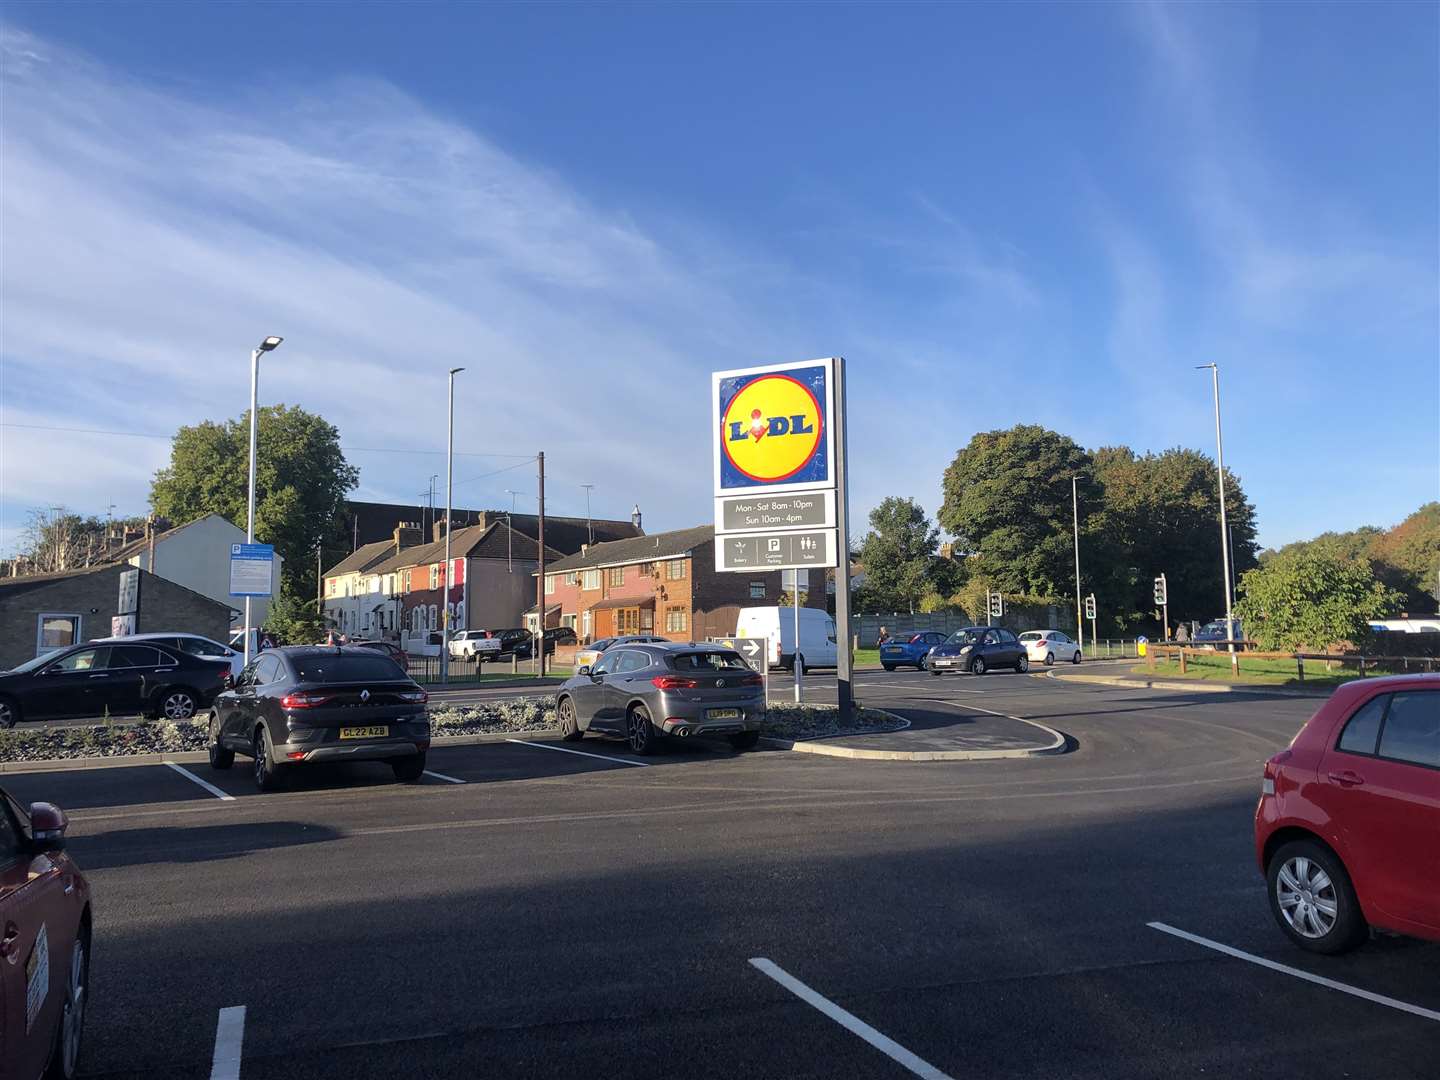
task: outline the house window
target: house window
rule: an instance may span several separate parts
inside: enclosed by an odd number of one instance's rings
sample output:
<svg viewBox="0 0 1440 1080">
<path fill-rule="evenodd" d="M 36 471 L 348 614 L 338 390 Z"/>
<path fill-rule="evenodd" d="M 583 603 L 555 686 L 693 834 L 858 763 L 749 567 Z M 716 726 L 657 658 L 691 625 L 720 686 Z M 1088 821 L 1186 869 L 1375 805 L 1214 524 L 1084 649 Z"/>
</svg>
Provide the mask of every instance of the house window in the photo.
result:
<svg viewBox="0 0 1440 1080">
<path fill-rule="evenodd" d="M 639 610 L 635 608 L 624 608 L 616 610 L 616 623 L 615 627 L 617 634 L 634 634 L 639 632 Z"/>
<path fill-rule="evenodd" d="M 561 618 L 561 625 L 572 630 L 576 629 L 577 623 L 577 616 L 574 614 L 564 614 Z"/>
<path fill-rule="evenodd" d="M 654 563 L 639 563 L 639 576 L 643 578 L 651 577 L 653 573 Z"/>
<path fill-rule="evenodd" d="M 435 630 L 439 626 L 437 605 L 431 604 L 428 609 L 429 619 L 429 630 Z"/>
<path fill-rule="evenodd" d="M 548 574 L 545 576 L 544 595 L 554 595 L 557 583 L 555 574 Z"/>
<path fill-rule="evenodd" d="M 764 599 L 766 596 L 766 583 L 762 580 L 752 580 L 749 584 L 749 595 L 751 599 Z"/>
<path fill-rule="evenodd" d="M 601 586 L 601 571 L 597 570 L 585 570 L 583 576 L 583 589 L 588 590 L 598 590 Z"/>
<path fill-rule="evenodd" d="M 624 584 L 625 576 L 625 568 L 623 566 L 610 568 L 608 572 L 608 582 L 611 587 L 620 586 Z"/>
<path fill-rule="evenodd" d="M 432 590 L 439 588 L 440 580 L 440 566 L 432 564 L 429 568 L 429 588 Z"/>
<path fill-rule="evenodd" d="M 688 613 L 684 607 L 668 607 L 666 611 L 665 628 L 667 633 L 683 633 L 687 631 L 688 625 Z"/>
<path fill-rule="evenodd" d="M 408 593 L 412 588 L 412 572 L 409 568 L 404 571 L 404 591 Z"/>
<path fill-rule="evenodd" d="M 576 585 L 578 581 L 578 572 L 567 572 L 564 576 L 564 584 L 572 587 Z"/>
<path fill-rule="evenodd" d="M 666 562 L 665 576 L 667 580 L 682 580 L 685 576 L 686 561 L 682 559 L 670 560 Z"/>
<path fill-rule="evenodd" d="M 82 617 L 78 614 L 47 614 L 37 615 L 36 656 L 76 644 L 81 640 L 81 631 Z"/>
</svg>

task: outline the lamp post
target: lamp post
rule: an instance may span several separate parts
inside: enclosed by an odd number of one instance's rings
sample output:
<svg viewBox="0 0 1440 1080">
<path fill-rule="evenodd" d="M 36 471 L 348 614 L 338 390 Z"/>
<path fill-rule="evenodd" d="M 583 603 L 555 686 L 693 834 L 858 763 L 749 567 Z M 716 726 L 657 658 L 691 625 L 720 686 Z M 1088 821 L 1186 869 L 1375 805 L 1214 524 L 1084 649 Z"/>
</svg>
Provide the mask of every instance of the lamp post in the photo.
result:
<svg viewBox="0 0 1440 1080">
<path fill-rule="evenodd" d="M 441 682 L 448 682 L 450 627 L 450 613 L 449 598 L 451 586 L 451 568 L 450 549 L 453 477 L 453 407 L 455 375 L 465 370 L 462 366 L 450 369 L 448 375 L 446 509 L 443 585 L 442 604 Z"/>
<path fill-rule="evenodd" d="M 1078 521 L 1078 495 L 1077 478 L 1072 474 L 1072 504 L 1074 535 L 1076 606 L 1077 620 L 1077 639 L 1083 647 L 1083 629 L 1080 564 Z"/>
<path fill-rule="evenodd" d="M 580 485 L 586 490 L 587 508 L 587 529 L 588 543 L 594 545 L 593 530 L 593 526 L 591 512 L 591 491 L 595 485 L 592 483 L 584 483 Z"/>
<path fill-rule="evenodd" d="M 1238 672 L 1238 659 L 1236 655 L 1234 639 L 1233 600 L 1230 560 L 1230 546 L 1224 480 L 1223 445 L 1218 378 L 1218 365 L 1210 363 L 1196 366 L 1197 370 L 1208 368 L 1212 373 L 1215 425 L 1217 444 L 1217 480 L 1219 492 L 1220 524 L 1226 619 L 1226 632 L 1232 672 Z"/>
<path fill-rule="evenodd" d="M 252 352 L 251 361 L 249 446 L 247 513 L 247 524 L 246 537 L 247 543 L 254 543 L 256 467 L 258 424 L 257 408 L 258 390 L 258 365 L 261 354 L 276 349 L 284 339 L 278 336 L 268 336 Z M 252 599 L 248 594 L 245 598 L 243 653 L 244 662 L 247 666 L 251 658 L 250 635 L 252 624 Z"/>
</svg>

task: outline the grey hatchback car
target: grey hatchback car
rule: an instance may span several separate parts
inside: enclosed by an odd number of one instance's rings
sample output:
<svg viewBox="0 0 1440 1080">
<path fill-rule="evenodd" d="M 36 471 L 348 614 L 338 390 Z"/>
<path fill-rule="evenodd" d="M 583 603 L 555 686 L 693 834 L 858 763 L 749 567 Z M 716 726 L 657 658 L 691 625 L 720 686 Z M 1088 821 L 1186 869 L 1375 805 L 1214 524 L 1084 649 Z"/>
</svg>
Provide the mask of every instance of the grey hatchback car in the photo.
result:
<svg viewBox="0 0 1440 1080">
<path fill-rule="evenodd" d="M 724 736 L 736 750 L 751 750 L 758 742 L 766 706 L 762 679 L 734 650 L 717 646 L 666 643 L 611 645 L 590 668 L 583 667 L 559 689 L 557 707 L 563 739 L 574 742 L 588 732 L 623 737 L 635 754 L 652 754 L 663 737 Z"/>
</svg>

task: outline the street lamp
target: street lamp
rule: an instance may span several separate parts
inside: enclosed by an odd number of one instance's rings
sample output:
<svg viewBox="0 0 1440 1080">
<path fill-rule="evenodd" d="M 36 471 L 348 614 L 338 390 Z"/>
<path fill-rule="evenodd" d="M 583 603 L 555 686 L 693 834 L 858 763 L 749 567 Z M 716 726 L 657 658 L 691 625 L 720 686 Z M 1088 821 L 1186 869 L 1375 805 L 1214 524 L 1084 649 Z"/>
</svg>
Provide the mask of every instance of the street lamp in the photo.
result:
<svg viewBox="0 0 1440 1080">
<path fill-rule="evenodd" d="M 1083 646 L 1083 632 L 1080 560 L 1078 518 L 1078 495 L 1077 478 L 1072 473 L 1072 503 L 1074 538 L 1076 602 L 1077 625 L 1077 641 Z"/>
<path fill-rule="evenodd" d="M 1233 595 L 1230 562 L 1230 545 L 1224 481 L 1223 447 L 1218 378 L 1218 366 L 1214 363 L 1196 365 L 1196 370 L 1208 368 L 1212 373 L 1215 425 L 1217 444 L 1217 479 L 1219 491 L 1220 523 L 1226 618 L 1226 634 L 1230 656 L 1232 672 L 1238 671 L 1238 659 L 1235 652 L 1233 610 Z"/>
<path fill-rule="evenodd" d="M 448 390 L 446 516 L 445 530 L 442 614 L 441 682 L 448 682 L 448 672 L 450 629 L 450 616 L 449 599 L 451 583 L 450 543 L 451 531 L 453 475 L 453 407 L 455 375 L 466 369 L 462 367 L 449 369 Z"/>
<path fill-rule="evenodd" d="M 258 421 L 257 410 L 258 388 L 258 365 L 261 354 L 272 351 L 282 343 L 283 338 L 278 336 L 267 336 L 252 352 L 251 361 L 249 447 L 246 544 L 254 542 L 256 469 Z M 250 658 L 250 634 L 252 622 L 252 599 L 248 594 L 245 598 L 243 653 L 244 664 L 248 665 Z"/>
<path fill-rule="evenodd" d="M 594 545 L 592 516 L 591 513 L 591 491 L 595 485 L 592 483 L 585 483 L 580 485 L 585 489 L 587 502 L 587 525 L 588 543 Z"/>
</svg>

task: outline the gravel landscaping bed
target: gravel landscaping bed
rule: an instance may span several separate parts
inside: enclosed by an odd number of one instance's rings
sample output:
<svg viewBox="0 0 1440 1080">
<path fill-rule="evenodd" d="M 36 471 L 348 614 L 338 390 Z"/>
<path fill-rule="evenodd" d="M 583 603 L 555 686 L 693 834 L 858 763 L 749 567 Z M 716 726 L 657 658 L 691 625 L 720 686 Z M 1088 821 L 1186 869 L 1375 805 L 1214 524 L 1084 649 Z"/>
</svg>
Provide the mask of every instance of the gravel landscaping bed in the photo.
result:
<svg viewBox="0 0 1440 1080">
<path fill-rule="evenodd" d="M 822 704 L 773 704 L 768 708 L 764 731 L 765 736 L 793 740 L 801 740 L 842 735 L 883 732 L 899 730 L 908 726 L 907 722 L 892 714 L 873 709 L 859 709 L 853 715 L 851 724 L 841 728 L 838 706 Z"/>
<path fill-rule="evenodd" d="M 24 728 L 0 732 L 0 762 L 33 761 L 205 751 L 209 717 L 177 722 L 165 720 L 81 726 Z M 445 706 L 430 711 L 432 737 L 536 731 L 555 727 L 555 697 L 519 697 L 466 706 Z M 772 704 L 763 730 L 767 736 L 795 740 L 856 733 L 896 730 L 905 726 L 904 720 L 869 708 L 860 711 L 852 724 L 842 730 L 838 724 L 838 709 L 832 705 Z"/>
</svg>

